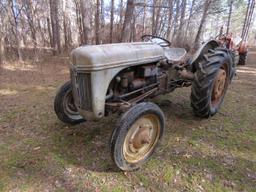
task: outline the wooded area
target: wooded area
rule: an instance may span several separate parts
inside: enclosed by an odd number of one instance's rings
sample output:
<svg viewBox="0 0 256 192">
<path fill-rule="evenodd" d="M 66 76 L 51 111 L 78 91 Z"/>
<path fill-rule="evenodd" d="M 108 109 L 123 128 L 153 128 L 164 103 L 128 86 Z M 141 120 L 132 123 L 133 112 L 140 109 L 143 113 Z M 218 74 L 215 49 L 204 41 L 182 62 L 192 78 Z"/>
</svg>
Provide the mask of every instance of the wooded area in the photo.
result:
<svg viewBox="0 0 256 192">
<path fill-rule="evenodd" d="M 256 27 L 255 0 L 0 0 L 0 191 L 67 191 L 124 192 L 217 191 L 255 191 L 256 187 L 256 51 Z M 158 147 L 146 162 L 142 159 L 143 166 L 133 171 L 121 171 L 115 160 L 121 156 L 112 154 L 118 149 L 121 155 L 127 147 L 137 159 L 149 157 L 151 151 L 138 151 L 147 148 Z M 89 45 L 140 41 L 143 34 L 151 34 L 168 39 L 173 47 L 182 47 L 186 49 L 164 47 L 163 44 L 134 43 L 102 46 L 87 46 L 72 52 L 74 62 L 70 65 L 70 51 L 81 45 Z M 224 34 L 215 47 L 211 42 L 202 47 L 200 55 L 193 53 L 202 43 L 220 34 Z M 248 50 L 243 42 L 239 47 L 228 41 L 230 32 L 234 37 L 241 36 L 249 45 Z M 63 121 L 66 112 L 70 114 L 76 124 Z M 95 111 L 93 103 L 101 103 L 104 109 Z M 89 119 L 94 112 L 102 118 L 96 120 Z M 128 136 L 123 143 L 117 136 Z M 147 103 L 154 103 L 157 108 L 149 108 Z M 129 129 L 137 131 L 128 135 Z M 162 136 L 161 143 L 154 142 Z M 223 105 L 218 112 L 217 105 Z M 206 113 L 209 118 L 201 118 Z M 126 144 L 118 147 L 114 144 Z M 155 121 L 144 121 L 149 118 Z M 151 123 L 157 129 L 152 129 Z M 125 162 L 124 158 L 118 162 Z M 138 123 L 139 118 L 143 124 Z"/>
<path fill-rule="evenodd" d="M 63 53 L 68 53 L 71 49 L 80 45 L 89 44 L 100 44 L 120 42 L 139 41 L 142 34 L 152 34 L 167 38 L 172 42 L 172 45 L 183 47 L 189 50 L 198 44 L 203 40 L 213 38 L 218 35 L 221 27 L 223 27 L 225 32 L 229 32 L 243 37 L 243 39 L 255 44 L 256 32 L 253 28 L 253 20 L 255 4 L 255 0 L 204 0 L 127 0 L 39 0 L 35 1 L 29 0 L 2 0 L 0 3 L 0 64 L 9 59 L 17 59 L 22 62 L 28 55 L 32 55 L 33 60 L 37 62 L 40 52 L 50 51 L 54 56 Z"/>
</svg>

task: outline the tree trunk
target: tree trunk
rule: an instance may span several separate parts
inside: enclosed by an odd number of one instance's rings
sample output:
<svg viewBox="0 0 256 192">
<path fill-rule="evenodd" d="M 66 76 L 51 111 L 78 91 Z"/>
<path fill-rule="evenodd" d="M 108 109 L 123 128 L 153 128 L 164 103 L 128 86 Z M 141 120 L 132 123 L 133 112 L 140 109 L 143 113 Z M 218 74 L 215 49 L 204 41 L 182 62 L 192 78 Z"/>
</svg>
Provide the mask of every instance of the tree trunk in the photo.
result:
<svg viewBox="0 0 256 192">
<path fill-rule="evenodd" d="M 181 13 L 180 22 L 179 26 L 178 33 L 177 37 L 176 42 L 179 42 L 181 46 L 183 42 L 183 31 L 184 21 L 186 9 L 186 5 L 187 1 L 186 0 L 182 0 L 181 7 Z"/>
<path fill-rule="evenodd" d="M 81 9 L 80 5 L 76 0 L 75 2 L 76 18 L 76 22 L 78 27 L 79 37 L 79 41 L 81 45 L 83 41 L 83 30 L 82 26 L 81 15 L 80 13 Z"/>
<path fill-rule="evenodd" d="M 195 50 L 199 48 L 200 42 L 199 43 L 201 35 L 202 34 L 202 30 L 206 20 L 208 13 L 209 8 L 212 2 L 212 0 L 206 0 L 204 4 L 203 13 L 202 17 L 198 30 L 194 43 L 194 48 Z"/>
<path fill-rule="evenodd" d="M 159 27 L 160 29 L 159 25 L 160 15 L 161 9 L 162 8 L 158 7 L 156 12 L 156 16 L 155 23 L 154 31 L 153 35 L 158 35 Z M 162 4 L 162 0 L 159 0 L 158 5 L 161 6 Z"/>
<path fill-rule="evenodd" d="M 101 22 L 101 29 L 103 29 L 105 25 L 105 13 L 104 4 L 104 0 L 101 0 L 100 7 L 100 11 L 101 19 L 100 24 Z"/>
<path fill-rule="evenodd" d="M 127 4 L 125 16 L 123 27 L 121 39 L 122 42 L 128 42 L 130 38 L 131 27 L 131 23 L 133 15 L 134 7 L 134 0 L 127 0 Z"/>
<path fill-rule="evenodd" d="M 110 26 L 110 33 L 109 42 L 112 43 L 113 41 L 113 31 L 114 17 L 114 0 L 111 0 L 111 11 Z"/>
<path fill-rule="evenodd" d="M 89 42 L 89 41 L 90 21 L 89 14 L 87 12 L 89 11 L 87 3 L 88 3 L 88 2 L 84 0 L 80 0 L 80 5 L 81 11 L 80 9 L 81 16 L 82 30 L 82 37 L 83 35 L 82 42 L 80 43 L 84 44 L 88 44 Z"/>
<path fill-rule="evenodd" d="M 14 33 L 15 37 L 16 49 L 18 57 L 18 61 L 21 62 L 23 62 L 23 58 L 20 46 L 21 39 L 21 35 L 18 28 L 18 23 L 17 12 L 22 11 L 18 8 L 17 8 L 14 0 L 12 0 L 11 3 L 11 10 L 14 22 Z"/>
<path fill-rule="evenodd" d="M 227 29 L 226 34 L 228 34 L 230 29 L 231 18 L 232 14 L 232 9 L 234 0 L 230 0 L 229 11 L 229 13 L 227 25 Z"/>
<path fill-rule="evenodd" d="M 38 27 L 38 31 L 40 32 L 40 36 L 43 44 L 43 46 L 50 46 L 49 47 L 52 45 L 50 44 L 48 45 L 48 43 L 45 36 L 45 32 L 42 28 L 40 21 L 40 19 L 38 18 L 36 18 Z M 43 26 L 45 27 L 43 28 L 48 30 L 48 23 L 46 22 L 46 25 L 47 27 Z M 47 21 L 48 18 L 46 18 L 46 20 Z M 50 40 L 50 37 L 49 38 Z"/>
<path fill-rule="evenodd" d="M 95 22 L 95 41 L 96 45 L 100 44 L 99 32 L 100 26 L 100 0 L 96 0 L 96 7 Z"/>
<path fill-rule="evenodd" d="M 144 4 L 143 13 L 143 24 L 142 35 L 144 35 L 145 31 L 145 25 L 146 27 L 145 21 L 146 23 L 147 10 L 146 6 L 147 2 L 147 0 L 144 0 Z"/>
<path fill-rule="evenodd" d="M 50 0 L 50 14 L 51 18 L 52 32 L 52 41 L 53 55 L 57 55 L 56 54 L 61 52 L 60 36 L 59 21 L 58 15 L 59 7 L 59 0 Z"/>
<path fill-rule="evenodd" d="M 243 26 L 242 32 L 241 36 L 244 41 L 245 38 L 245 33 L 247 25 L 248 18 L 250 7 L 251 0 L 248 0 L 247 6 L 246 13 Z"/>
<path fill-rule="evenodd" d="M 25 8 L 25 10 L 27 18 L 27 19 L 29 26 L 31 34 L 31 38 L 33 43 L 34 61 L 38 62 L 38 57 L 37 44 L 36 31 L 34 21 L 32 4 L 31 0 L 26 0 L 24 1 L 25 5 L 26 10 Z"/>
<path fill-rule="evenodd" d="M 119 14 L 120 20 L 119 21 L 119 25 L 122 26 L 123 22 L 123 0 L 120 0 L 119 9 L 120 13 Z"/>
<path fill-rule="evenodd" d="M 1 69 L 1 65 L 4 64 L 5 60 L 5 56 L 4 43 L 4 39 L 2 35 L 0 33 L 0 67 Z"/>
<path fill-rule="evenodd" d="M 66 8 L 66 1 L 63 1 L 63 27 L 64 43 L 65 51 L 67 51 L 68 50 L 70 45 L 69 32 L 68 33 L 70 26 L 68 26 L 68 22 L 69 24 L 68 19 L 69 18 Z"/>
<path fill-rule="evenodd" d="M 47 26 L 50 43 L 50 46 L 53 47 L 52 44 L 53 46 L 52 32 L 50 20 L 51 19 L 47 18 Z"/>
<path fill-rule="evenodd" d="M 255 5 L 255 0 L 252 0 L 252 2 L 250 8 L 248 19 L 247 23 L 248 23 L 245 30 L 245 35 L 244 40 L 247 41 L 248 40 L 248 36 L 250 28 L 252 23 L 252 19 L 254 11 Z"/>
<path fill-rule="evenodd" d="M 187 37 L 187 35 L 190 29 L 189 30 L 190 26 L 191 20 L 192 17 L 195 4 L 195 1 L 197 0 L 192 0 L 191 9 L 190 7 L 189 17 L 187 23 L 186 29 L 185 32 L 185 34 L 186 32 L 185 37 Z"/>
<path fill-rule="evenodd" d="M 172 39 L 174 39 L 176 36 L 178 28 L 178 20 L 180 12 L 180 0 L 176 0 L 176 6 L 175 7 L 176 11 L 174 20 L 173 24 L 174 28 Z"/>
<path fill-rule="evenodd" d="M 171 30 L 172 25 L 173 13 L 173 4 L 174 0 L 169 0 L 168 3 L 170 4 L 168 4 L 170 8 L 169 9 L 168 21 L 167 32 L 167 39 L 170 40 Z"/>
<path fill-rule="evenodd" d="M 132 31 L 130 41 L 131 41 L 135 42 L 136 40 L 136 15 L 133 15 L 133 17 L 132 21 L 133 19 L 132 24 L 132 30 L 131 28 Z"/>
<path fill-rule="evenodd" d="M 155 11 L 156 7 L 155 9 L 157 1 L 158 0 L 153 0 L 152 15 L 152 19 L 151 17 L 152 21 L 151 24 L 152 22 L 152 35 L 156 34 L 155 33 L 155 27 L 156 29 L 155 22 Z"/>
</svg>

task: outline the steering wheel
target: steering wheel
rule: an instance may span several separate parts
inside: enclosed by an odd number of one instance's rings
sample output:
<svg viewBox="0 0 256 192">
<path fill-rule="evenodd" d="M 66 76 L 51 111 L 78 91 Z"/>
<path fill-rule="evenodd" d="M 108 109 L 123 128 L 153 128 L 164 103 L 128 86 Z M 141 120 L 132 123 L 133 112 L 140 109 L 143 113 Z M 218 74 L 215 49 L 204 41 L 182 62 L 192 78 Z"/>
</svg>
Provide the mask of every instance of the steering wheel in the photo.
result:
<svg viewBox="0 0 256 192">
<path fill-rule="evenodd" d="M 158 43 L 156 43 L 162 47 L 170 47 L 171 44 L 172 43 L 167 40 L 161 37 L 153 35 L 145 34 L 147 35 L 144 35 L 141 37 L 142 41 L 149 42 L 147 41 L 154 42 L 153 39 L 159 39 L 162 41 Z"/>
</svg>

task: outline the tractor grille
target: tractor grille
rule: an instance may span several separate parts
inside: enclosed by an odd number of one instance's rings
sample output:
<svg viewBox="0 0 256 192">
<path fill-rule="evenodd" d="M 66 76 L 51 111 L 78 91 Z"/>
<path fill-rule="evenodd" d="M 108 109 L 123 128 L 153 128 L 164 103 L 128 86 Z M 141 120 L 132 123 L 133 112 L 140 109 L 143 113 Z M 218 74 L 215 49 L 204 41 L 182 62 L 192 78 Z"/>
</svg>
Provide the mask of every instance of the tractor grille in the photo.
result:
<svg viewBox="0 0 256 192">
<path fill-rule="evenodd" d="M 73 90 L 72 89 L 73 93 L 74 99 L 77 107 L 83 110 L 91 111 L 92 109 L 92 99 L 91 80 L 91 75 L 88 73 L 82 73 L 78 72 L 73 68 L 70 73 L 71 74 L 71 78 Z"/>
</svg>

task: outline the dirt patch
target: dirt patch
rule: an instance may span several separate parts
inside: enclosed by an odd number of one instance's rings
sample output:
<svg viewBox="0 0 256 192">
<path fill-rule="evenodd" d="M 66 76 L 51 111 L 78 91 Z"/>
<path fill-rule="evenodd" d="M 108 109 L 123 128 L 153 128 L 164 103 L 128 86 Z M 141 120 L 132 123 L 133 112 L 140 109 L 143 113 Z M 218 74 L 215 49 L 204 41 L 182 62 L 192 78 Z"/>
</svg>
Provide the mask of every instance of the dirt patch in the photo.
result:
<svg viewBox="0 0 256 192">
<path fill-rule="evenodd" d="M 68 58 L 52 58 L 39 64 L 5 65 L 0 76 L 0 171 L 0 191 L 52 191 L 56 190 L 63 191 L 168 191 L 172 190 L 177 191 L 254 191 L 256 187 L 256 121 L 255 117 L 256 111 L 256 63 L 256 52 L 251 52 L 246 66 L 238 67 L 238 73 L 231 85 L 220 113 L 210 119 L 201 119 L 195 118 L 190 107 L 190 88 L 179 89 L 172 93 L 155 99 L 164 111 L 167 119 L 167 128 L 162 143 L 157 149 L 150 161 L 138 171 L 124 173 L 117 170 L 111 161 L 108 141 L 118 116 L 106 118 L 99 122 L 88 122 L 71 127 L 60 122 L 56 117 L 53 110 L 53 100 L 58 87 L 69 79 Z"/>
</svg>

